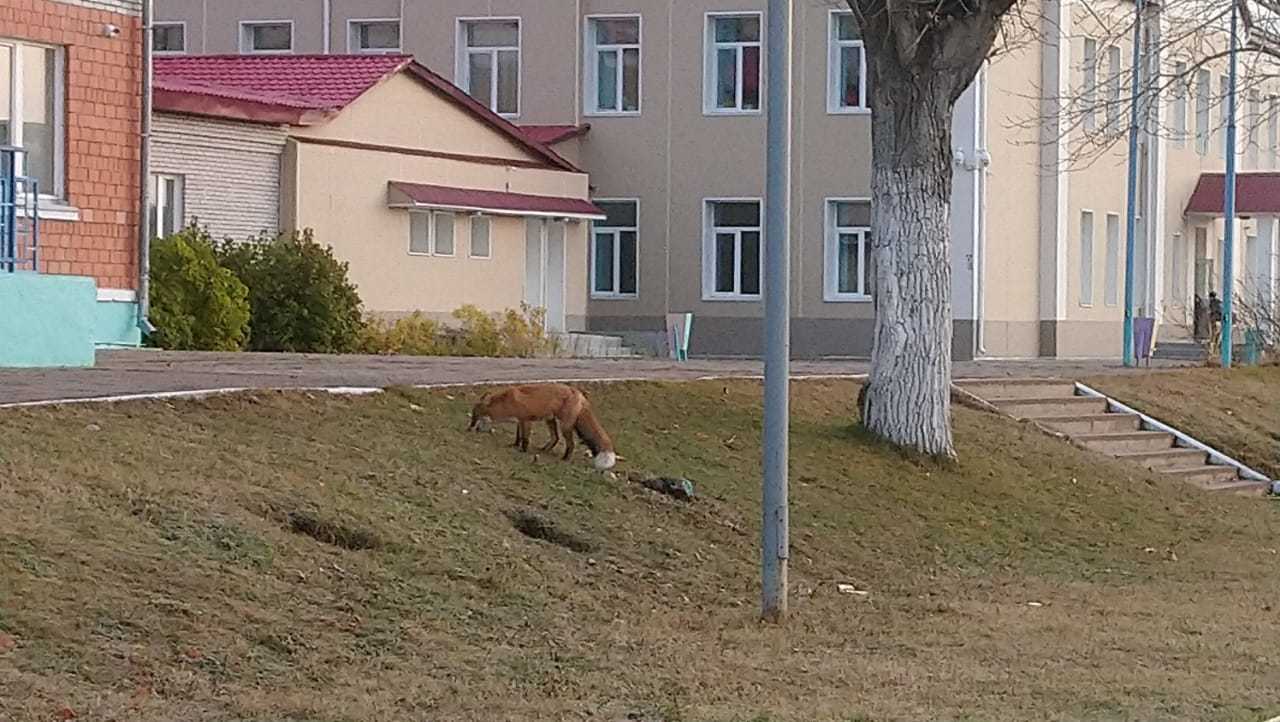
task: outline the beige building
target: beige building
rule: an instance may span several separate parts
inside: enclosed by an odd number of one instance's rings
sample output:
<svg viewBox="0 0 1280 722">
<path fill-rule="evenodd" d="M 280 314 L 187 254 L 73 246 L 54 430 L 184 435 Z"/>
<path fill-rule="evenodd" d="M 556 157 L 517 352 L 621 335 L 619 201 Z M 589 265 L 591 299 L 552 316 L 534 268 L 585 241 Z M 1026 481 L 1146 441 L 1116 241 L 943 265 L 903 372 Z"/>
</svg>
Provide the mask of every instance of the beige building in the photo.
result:
<svg viewBox="0 0 1280 722">
<path fill-rule="evenodd" d="M 155 159 L 159 236 L 193 221 L 207 227 L 215 236 L 242 239 L 283 229 L 309 228 L 346 263 L 368 311 L 392 317 L 419 311 L 442 318 L 466 303 L 492 312 L 519 308 L 524 303 L 546 309 L 549 331 L 574 331 L 586 325 L 589 221 L 606 218 L 588 199 L 587 175 L 407 56 L 386 54 L 375 56 L 215 56 L 164 58 L 157 63 Z"/>
<path fill-rule="evenodd" d="M 594 223 L 581 281 L 589 290 L 585 324 L 592 330 L 641 336 L 662 330 L 668 312 L 693 312 L 693 353 L 756 355 L 761 347 L 764 167 L 763 51 L 765 0 L 574 0 L 158 0 L 158 49 L 173 54 L 276 54 L 409 53 L 591 174 L 591 198 L 609 217 Z M 1102 5 L 1041 0 L 1042 29 L 990 62 L 956 106 L 954 124 L 953 291 L 955 357 L 1115 357 L 1120 356 L 1126 200 L 1123 96 L 1129 53 L 1123 34 L 1092 26 Z M 796 0 L 793 72 L 793 352 L 798 356 L 866 356 L 871 346 L 870 129 L 866 62 L 856 27 L 836 0 Z M 1134 266 L 1136 312 L 1160 320 L 1162 338 L 1190 324 L 1190 296 L 1208 286 L 1222 225 L 1186 210 L 1203 172 L 1220 171 L 1224 160 L 1166 132 L 1176 109 L 1167 95 L 1156 102 L 1141 144 L 1140 212 Z M 1260 265 L 1275 255 L 1275 225 L 1251 221 L 1257 239 L 1247 255 Z M 1221 125 L 1219 71 L 1214 65 L 1207 127 Z M 1275 161 L 1275 132 L 1257 142 L 1258 167 Z M 1082 97 L 1096 102 L 1091 120 L 1074 114 Z M 1188 133 L 1200 133 L 1198 105 L 1185 115 Z M 1133 6 L 1119 2 L 1102 9 L 1123 19 Z M 1162 57 L 1155 66 L 1165 75 L 1177 60 Z M 1080 163 L 1098 143 L 1108 148 Z M 1164 21 L 1152 25 L 1156 45 Z"/>
</svg>

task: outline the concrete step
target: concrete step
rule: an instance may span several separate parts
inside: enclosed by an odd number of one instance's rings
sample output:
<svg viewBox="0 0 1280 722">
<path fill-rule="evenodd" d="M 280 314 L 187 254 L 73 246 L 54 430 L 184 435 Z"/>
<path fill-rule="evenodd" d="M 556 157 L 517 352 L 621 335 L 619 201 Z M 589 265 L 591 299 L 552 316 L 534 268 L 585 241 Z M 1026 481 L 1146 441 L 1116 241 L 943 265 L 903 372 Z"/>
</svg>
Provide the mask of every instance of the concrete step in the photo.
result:
<svg viewBox="0 0 1280 722">
<path fill-rule="evenodd" d="M 564 356 L 579 358 L 634 358 L 635 354 L 623 344 L 621 337 L 599 334 L 578 333 L 574 332 L 554 335 Z"/>
<path fill-rule="evenodd" d="M 1173 469 L 1188 469 L 1198 464 L 1203 465 L 1207 460 L 1207 454 L 1196 449 L 1172 448 L 1167 450 L 1157 451 L 1124 453 L 1114 455 L 1119 459 L 1139 464 L 1149 469 L 1162 472 Z"/>
<path fill-rule="evenodd" d="M 1126 453 L 1153 452 L 1173 449 L 1174 435 L 1165 432 L 1155 431 L 1128 431 L 1123 432 L 1079 434 L 1072 437 L 1073 441 L 1086 448 L 1108 454 L 1115 455 Z"/>
<path fill-rule="evenodd" d="M 1153 352 L 1153 359 L 1199 361 L 1205 359 L 1206 351 L 1202 345 L 1193 341 L 1166 341 L 1157 343 Z"/>
<path fill-rule="evenodd" d="M 1098 414 L 1106 411 L 1106 399 L 1082 396 L 1062 397 L 1007 399 L 986 399 L 1006 414 L 1019 418 L 1060 417 L 1076 417 L 1086 414 Z"/>
<path fill-rule="evenodd" d="M 1161 472 L 1204 487 L 1232 484 L 1240 481 L 1237 470 L 1233 467 L 1207 464 L 1192 466 L 1179 466 L 1160 470 Z"/>
<path fill-rule="evenodd" d="M 959 380 L 955 382 L 958 387 L 991 403 L 1001 400 L 1035 398 L 1049 398 L 1070 397 L 1075 395 L 1075 386 L 1073 381 L 1058 379 L 1025 379 L 995 378 L 993 379 L 971 379 Z"/>
<path fill-rule="evenodd" d="M 1268 483 L 1239 479 L 1235 480 L 1216 483 L 1200 484 L 1201 488 L 1208 491 L 1246 496 L 1266 496 L 1268 492 Z"/>
<path fill-rule="evenodd" d="M 1140 418 L 1135 414 L 1106 413 L 1102 414 L 1088 414 L 1072 417 L 1034 417 L 1029 419 L 1058 432 L 1065 434 L 1090 434 L 1117 433 L 1129 431 L 1137 431 L 1140 427 Z"/>
</svg>

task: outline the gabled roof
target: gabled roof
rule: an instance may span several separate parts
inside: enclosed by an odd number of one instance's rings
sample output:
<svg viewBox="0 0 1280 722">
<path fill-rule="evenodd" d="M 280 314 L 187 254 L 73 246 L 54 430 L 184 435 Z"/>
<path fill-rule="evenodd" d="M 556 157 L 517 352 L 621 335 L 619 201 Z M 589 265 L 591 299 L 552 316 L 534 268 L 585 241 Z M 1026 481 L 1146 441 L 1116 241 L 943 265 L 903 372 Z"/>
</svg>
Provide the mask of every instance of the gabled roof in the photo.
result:
<svg viewBox="0 0 1280 722">
<path fill-rule="evenodd" d="M 590 129 L 590 123 L 580 125 L 520 125 L 520 129 L 526 136 L 535 141 L 549 146 L 553 146 L 561 142 L 586 134 Z"/>
<path fill-rule="evenodd" d="M 434 72 L 405 55 L 232 55 L 168 56 L 155 58 L 154 103 L 155 111 L 182 113 L 261 123 L 303 126 L 323 123 L 392 75 L 404 71 L 450 102 L 458 106 L 544 162 L 562 170 L 581 172 L 577 167 Z"/>
<path fill-rule="evenodd" d="M 1236 189 L 1236 212 L 1243 215 L 1280 214 L 1280 172 L 1247 172 L 1237 174 Z M 1184 214 L 1222 215 L 1224 211 L 1224 197 L 1226 185 L 1225 173 L 1203 173 L 1187 204 Z"/>
</svg>

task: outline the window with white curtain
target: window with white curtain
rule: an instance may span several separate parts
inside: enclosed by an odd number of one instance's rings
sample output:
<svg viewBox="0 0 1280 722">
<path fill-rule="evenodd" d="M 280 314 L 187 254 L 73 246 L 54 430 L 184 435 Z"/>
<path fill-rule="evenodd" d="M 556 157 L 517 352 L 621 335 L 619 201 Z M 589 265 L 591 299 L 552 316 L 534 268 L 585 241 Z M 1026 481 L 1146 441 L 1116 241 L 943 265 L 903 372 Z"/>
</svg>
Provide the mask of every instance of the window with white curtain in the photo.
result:
<svg viewBox="0 0 1280 722">
<path fill-rule="evenodd" d="M 520 114 L 521 28 L 519 18 L 465 19 L 459 21 L 459 53 L 457 73 L 458 85 L 463 88 L 474 98 L 498 114 L 514 117 Z"/>
</svg>

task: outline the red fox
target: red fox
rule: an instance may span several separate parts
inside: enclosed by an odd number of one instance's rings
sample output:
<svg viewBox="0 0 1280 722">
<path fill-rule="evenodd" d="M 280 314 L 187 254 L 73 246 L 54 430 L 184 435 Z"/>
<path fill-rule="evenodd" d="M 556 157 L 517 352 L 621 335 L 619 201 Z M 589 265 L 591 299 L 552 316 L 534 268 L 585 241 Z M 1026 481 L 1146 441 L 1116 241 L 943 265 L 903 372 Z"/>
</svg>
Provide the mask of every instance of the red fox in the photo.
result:
<svg viewBox="0 0 1280 722">
<path fill-rule="evenodd" d="M 472 409 L 468 429 L 485 431 L 493 421 L 517 421 L 515 446 L 526 452 L 529 447 L 531 422 L 546 421 L 551 434 L 550 442 L 541 448 L 542 453 L 549 452 L 557 446 L 562 434 L 566 445 L 563 460 L 569 460 L 574 450 L 574 432 L 590 450 L 594 458 L 594 466 L 599 470 L 611 469 L 616 463 L 617 459 L 612 440 L 597 420 L 586 397 L 581 391 L 563 384 L 537 384 L 509 388 L 486 394 Z"/>
</svg>

